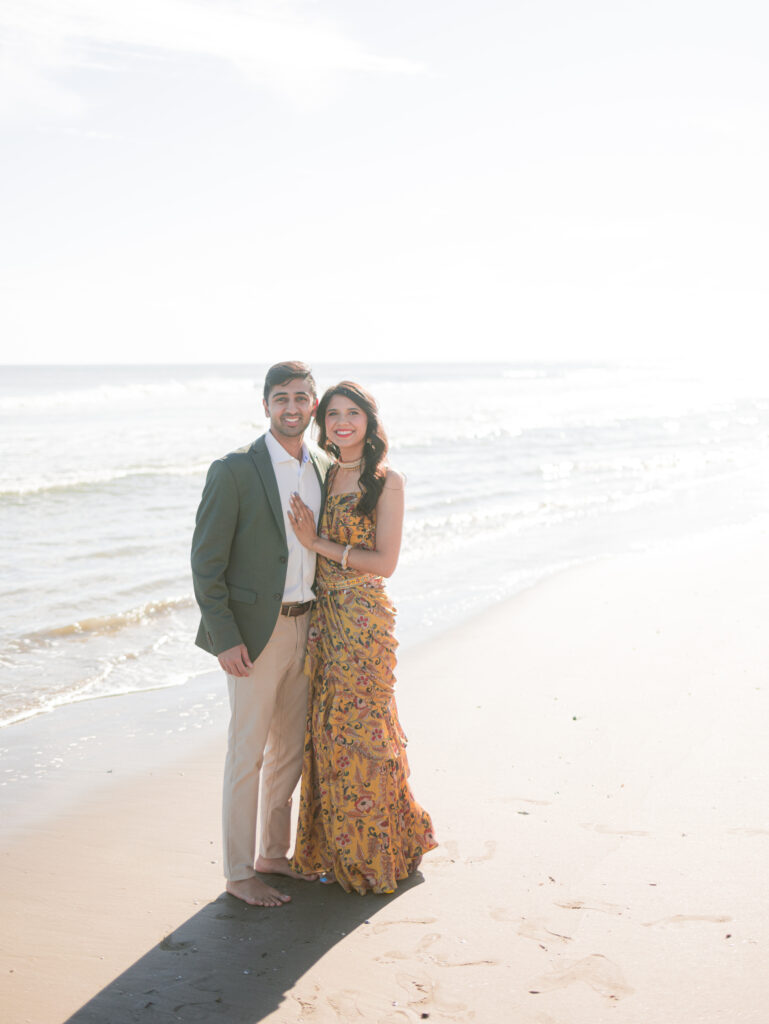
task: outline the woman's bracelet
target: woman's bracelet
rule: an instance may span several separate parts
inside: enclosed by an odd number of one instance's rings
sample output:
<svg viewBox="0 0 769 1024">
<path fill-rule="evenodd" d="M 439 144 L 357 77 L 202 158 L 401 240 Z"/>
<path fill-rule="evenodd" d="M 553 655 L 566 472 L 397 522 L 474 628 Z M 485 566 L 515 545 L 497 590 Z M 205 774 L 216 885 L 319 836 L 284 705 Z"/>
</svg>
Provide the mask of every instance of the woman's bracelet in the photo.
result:
<svg viewBox="0 0 769 1024">
<path fill-rule="evenodd" d="M 344 549 L 341 560 L 340 564 L 342 569 L 348 569 L 348 560 L 350 551 L 352 547 L 352 544 L 347 544 Z"/>
</svg>

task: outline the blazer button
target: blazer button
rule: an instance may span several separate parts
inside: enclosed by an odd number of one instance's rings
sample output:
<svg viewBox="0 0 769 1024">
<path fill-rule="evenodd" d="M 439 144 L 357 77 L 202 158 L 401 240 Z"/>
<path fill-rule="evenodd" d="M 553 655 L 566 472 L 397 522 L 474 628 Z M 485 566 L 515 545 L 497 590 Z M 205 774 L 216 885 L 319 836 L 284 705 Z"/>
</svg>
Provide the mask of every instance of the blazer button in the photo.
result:
<svg viewBox="0 0 769 1024">
<path fill-rule="evenodd" d="M 283 555 L 282 554 L 279 558 L 279 561 L 282 563 L 287 563 L 287 556 Z"/>
<path fill-rule="evenodd" d="M 282 595 L 278 593 L 276 593 L 272 596 L 277 600 L 281 600 Z"/>
</svg>

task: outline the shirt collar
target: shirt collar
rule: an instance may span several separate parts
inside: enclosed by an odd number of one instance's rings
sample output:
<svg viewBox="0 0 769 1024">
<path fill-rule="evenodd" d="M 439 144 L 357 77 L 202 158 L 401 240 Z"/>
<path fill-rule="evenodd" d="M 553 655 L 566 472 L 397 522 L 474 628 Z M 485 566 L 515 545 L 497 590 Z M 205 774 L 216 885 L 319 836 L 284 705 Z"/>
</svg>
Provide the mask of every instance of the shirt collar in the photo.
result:
<svg viewBox="0 0 769 1024">
<path fill-rule="evenodd" d="M 297 461 L 279 442 L 269 430 L 265 436 L 266 444 L 273 464 L 277 464 Z M 303 441 L 301 452 L 301 463 L 302 465 L 309 460 L 309 453 L 306 445 Z"/>
</svg>

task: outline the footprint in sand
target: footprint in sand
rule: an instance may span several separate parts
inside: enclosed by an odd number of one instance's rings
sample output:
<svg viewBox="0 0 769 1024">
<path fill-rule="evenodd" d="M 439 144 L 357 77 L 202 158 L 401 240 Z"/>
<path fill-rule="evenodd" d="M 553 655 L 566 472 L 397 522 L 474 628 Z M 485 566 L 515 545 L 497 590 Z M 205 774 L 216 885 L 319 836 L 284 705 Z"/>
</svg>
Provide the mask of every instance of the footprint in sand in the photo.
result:
<svg viewBox="0 0 769 1024">
<path fill-rule="evenodd" d="M 592 954 L 553 974 L 542 978 L 532 984 L 530 991 L 535 994 L 565 987 L 577 982 L 583 982 L 606 999 L 613 1001 L 618 1001 L 634 992 L 627 984 L 618 966 L 601 954 Z"/>
<path fill-rule="evenodd" d="M 674 924 L 693 922 L 726 923 L 732 920 L 731 916 L 721 915 L 685 915 L 679 914 L 654 921 L 642 923 L 644 927 L 650 927 L 658 925 Z"/>
<path fill-rule="evenodd" d="M 446 841 L 442 844 L 443 856 L 430 856 L 430 865 L 444 864 L 448 862 L 457 862 L 460 858 L 460 854 L 458 844 L 454 841 Z M 469 864 L 488 861 L 494 857 L 496 852 L 496 842 L 492 840 L 488 840 L 484 842 L 484 853 L 465 858 L 464 863 Z"/>
<path fill-rule="evenodd" d="M 509 908 L 503 907 L 497 907 L 489 909 L 489 915 L 496 921 L 513 923 L 517 922 L 521 919 L 513 913 Z"/>
<path fill-rule="evenodd" d="M 484 841 L 484 846 L 485 854 L 470 857 L 465 860 L 465 863 L 468 864 L 492 860 L 496 852 L 496 842 L 492 840 Z"/>
<path fill-rule="evenodd" d="M 423 937 L 412 952 L 406 952 L 402 950 L 393 950 L 385 952 L 382 956 L 375 957 L 376 962 L 389 963 L 399 960 L 417 960 L 442 967 L 495 966 L 499 961 L 486 959 L 466 961 L 449 961 L 442 956 L 429 951 L 431 946 L 444 937 L 439 933 L 431 933 Z"/>
<path fill-rule="evenodd" d="M 426 975 L 418 975 L 402 973 L 397 973 L 396 982 L 406 994 L 407 1007 L 424 1013 L 429 1006 L 442 1015 L 459 1019 L 468 1019 L 465 1015 L 468 1007 L 463 1003 L 453 1000 L 444 996 L 438 982 Z"/>
<path fill-rule="evenodd" d="M 289 998 L 294 1002 L 298 1004 L 300 1018 L 308 1018 L 318 1010 L 317 1002 L 321 995 L 321 989 L 316 985 L 312 985 L 313 992 L 296 992 L 289 994 Z"/>
<path fill-rule="evenodd" d="M 422 938 L 412 952 L 408 952 L 401 950 L 394 950 L 385 952 L 382 957 L 375 957 L 376 960 L 386 962 L 396 960 L 409 960 L 415 957 L 424 958 L 423 955 L 435 942 L 442 938 L 441 934 L 437 933 L 429 933 Z"/>
<path fill-rule="evenodd" d="M 352 1022 L 365 1019 L 364 1014 L 359 1007 L 357 1001 L 360 994 L 353 990 L 346 990 L 326 997 L 328 1003 L 336 1014 L 338 1020 L 345 1022 Z"/>
<path fill-rule="evenodd" d="M 535 940 L 543 947 L 554 940 L 561 944 L 571 942 L 573 937 L 552 931 L 545 926 L 543 922 L 535 919 L 521 919 L 518 929 L 518 934 L 523 937 Z"/>
<path fill-rule="evenodd" d="M 410 1006 L 422 1004 L 432 1000 L 435 988 L 435 984 L 432 979 L 427 976 L 419 976 L 400 973 L 396 974 L 397 984 L 404 990 L 408 998 L 408 1003 Z"/>
<path fill-rule="evenodd" d="M 438 854 L 431 853 L 429 862 L 431 866 L 453 862 L 457 861 L 460 856 L 458 842 L 451 840 L 446 840 L 441 843 Z"/>
<path fill-rule="evenodd" d="M 468 1020 L 465 1004 L 446 998 L 440 990 L 438 983 L 426 975 L 413 975 L 398 972 L 395 977 L 396 982 L 405 994 L 406 1010 L 393 1009 L 384 1019 L 377 1014 L 373 997 L 360 991 L 346 990 L 327 996 L 327 1002 L 335 1013 L 338 1020 L 344 1024 L 356 1024 L 360 1021 L 372 1021 L 376 1012 L 376 1019 L 384 1024 L 412 1024 L 414 1012 L 421 1018 L 422 1013 L 437 1014 L 457 1020 Z"/>
<path fill-rule="evenodd" d="M 371 930 L 376 934 L 378 934 L 393 926 L 402 924 L 425 925 L 434 923 L 437 919 L 433 917 L 428 917 L 419 919 L 402 919 L 376 923 Z"/>
<path fill-rule="evenodd" d="M 641 830 L 625 829 L 614 829 L 604 825 L 589 823 L 582 823 L 580 827 L 589 831 L 594 831 L 600 834 L 624 837 L 624 836 L 635 837 L 644 837 L 649 835 L 649 832 Z"/>
<path fill-rule="evenodd" d="M 570 900 L 563 902 L 556 902 L 554 905 L 563 909 L 574 910 L 592 911 L 599 912 L 621 916 L 624 908 L 618 905 L 604 902 L 597 902 L 593 904 L 587 904 L 579 900 Z"/>
</svg>

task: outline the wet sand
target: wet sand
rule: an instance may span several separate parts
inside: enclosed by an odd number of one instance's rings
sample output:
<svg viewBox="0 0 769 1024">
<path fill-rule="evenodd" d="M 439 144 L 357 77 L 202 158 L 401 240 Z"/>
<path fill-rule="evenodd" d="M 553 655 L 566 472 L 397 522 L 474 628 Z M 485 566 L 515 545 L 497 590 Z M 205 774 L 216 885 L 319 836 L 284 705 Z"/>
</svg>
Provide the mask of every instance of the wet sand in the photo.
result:
<svg viewBox="0 0 769 1024">
<path fill-rule="evenodd" d="M 413 788 L 433 817 L 442 847 L 426 857 L 420 872 L 391 897 L 347 895 L 335 887 L 286 882 L 294 902 L 280 909 L 248 908 L 222 893 L 219 840 L 220 785 L 226 713 L 218 672 L 178 690 L 89 702 L 3 730 L 2 843 L 0 1004 L 8 1021 L 37 1024 L 202 1021 L 254 1022 L 443 1021 L 585 1024 L 765 1023 L 769 986 L 765 968 L 769 939 L 765 876 L 769 849 L 769 777 L 765 752 L 769 702 L 769 530 L 759 524 L 569 571 L 402 656 L 398 703 L 409 738 Z"/>
</svg>

